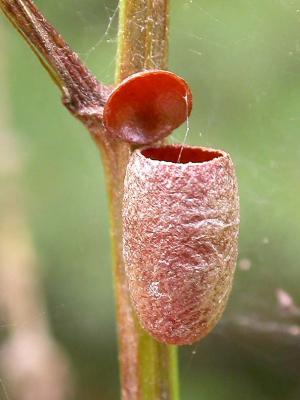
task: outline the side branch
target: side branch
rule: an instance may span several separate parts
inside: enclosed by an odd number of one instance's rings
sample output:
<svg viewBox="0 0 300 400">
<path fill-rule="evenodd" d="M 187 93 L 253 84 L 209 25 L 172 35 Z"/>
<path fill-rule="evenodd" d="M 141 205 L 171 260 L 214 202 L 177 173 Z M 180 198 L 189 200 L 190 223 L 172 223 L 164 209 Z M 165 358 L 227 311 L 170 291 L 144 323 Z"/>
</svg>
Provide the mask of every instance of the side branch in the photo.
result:
<svg viewBox="0 0 300 400">
<path fill-rule="evenodd" d="M 51 24 L 47 21 L 34 4 L 32 0 L 0 0 L 0 8 L 15 27 L 19 31 L 36 54 L 55 82 L 63 92 L 63 103 L 75 117 L 80 119 L 85 123 L 91 123 L 91 118 L 95 118 L 100 121 L 102 116 L 103 107 L 111 90 L 110 88 L 101 84 L 81 61 Z"/>
</svg>

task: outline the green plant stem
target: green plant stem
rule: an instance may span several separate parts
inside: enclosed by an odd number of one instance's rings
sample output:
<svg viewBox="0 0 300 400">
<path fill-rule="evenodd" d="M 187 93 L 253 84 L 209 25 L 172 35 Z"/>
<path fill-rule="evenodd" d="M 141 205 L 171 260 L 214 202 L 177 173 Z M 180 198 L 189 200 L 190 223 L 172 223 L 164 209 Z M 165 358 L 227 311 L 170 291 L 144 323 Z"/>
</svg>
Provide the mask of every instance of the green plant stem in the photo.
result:
<svg viewBox="0 0 300 400">
<path fill-rule="evenodd" d="M 119 341 L 119 353 L 122 400 L 179 400 L 177 353 L 177 348 L 159 343 L 147 334 L 140 326 L 131 307 L 122 254 L 122 211 L 123 185 L 126 168 L 132 148 L 128 144 L 119 142 L 112 142 L 107 146 L 100 145 L 105 167 L 110 203 L 111 227 L 114 263 L 114 274 Z M 133 73 L 146 69 L 166 67 L 168 35 L 168 0 L 120 0 L 120 13 L 116 75 L 116 84 Z"/>
</svg>

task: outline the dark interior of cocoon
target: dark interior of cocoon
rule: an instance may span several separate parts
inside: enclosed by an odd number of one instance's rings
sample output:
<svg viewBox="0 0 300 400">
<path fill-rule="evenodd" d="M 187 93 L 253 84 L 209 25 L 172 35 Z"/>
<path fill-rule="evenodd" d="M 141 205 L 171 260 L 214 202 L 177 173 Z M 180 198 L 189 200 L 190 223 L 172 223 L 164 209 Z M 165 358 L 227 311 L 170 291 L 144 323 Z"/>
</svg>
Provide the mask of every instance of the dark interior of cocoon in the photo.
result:
<svg viewBox="0 0 300 400">
<path fill-rule="evenodd" d="M 210 161 L 216 158 L 222 157 L 224 154 L 220 151 L 198 147 L 185 146 L 177 145 L 166 145 L 168 146 L 157 147 L 153 147 L 147 148 L 141 151 L 142 155 L 153 160 L 169 162 L 174 163 L 201 163 L 205 162 Z"/>
</svg>

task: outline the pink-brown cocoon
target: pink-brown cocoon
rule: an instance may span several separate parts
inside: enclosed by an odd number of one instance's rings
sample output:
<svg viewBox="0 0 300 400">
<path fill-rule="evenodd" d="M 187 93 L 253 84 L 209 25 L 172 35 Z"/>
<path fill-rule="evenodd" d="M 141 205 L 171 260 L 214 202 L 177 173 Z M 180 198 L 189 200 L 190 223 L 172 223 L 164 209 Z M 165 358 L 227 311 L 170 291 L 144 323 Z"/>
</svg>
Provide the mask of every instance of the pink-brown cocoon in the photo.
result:
<svg viewBox="0 0 300 400">
<path fill-rule="evenodd" d="M 125 187 L 123 217 L 124 243 L 124 256 L 129 287 L 132 301 L 142 327 L 159 341 L 175 345 L 191 344 L 208 334 L 216 324 L 223 313 L 231 288 L 236 263 L 239 225 L 239 199 L 234 167 L 229 155 L 222 151 L 197 147 L 179 146 L 165 146 L 148 148 L 134 152 L 129 163 L 125 180 Z"/>
</svg>

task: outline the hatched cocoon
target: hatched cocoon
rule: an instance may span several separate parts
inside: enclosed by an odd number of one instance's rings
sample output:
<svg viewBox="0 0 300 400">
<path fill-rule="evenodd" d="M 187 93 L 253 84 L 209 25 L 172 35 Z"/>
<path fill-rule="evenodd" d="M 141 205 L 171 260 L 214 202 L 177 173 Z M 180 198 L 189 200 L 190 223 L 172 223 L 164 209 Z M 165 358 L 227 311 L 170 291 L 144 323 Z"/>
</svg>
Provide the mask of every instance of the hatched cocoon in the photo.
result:
<svg viewBox="0 0 300 400">
<path fill-rule="evenodd" d="M 160 342 L 178 345 L 191 344 L 205 336 L 213 329 L 223 313 L 232 285 L 237 256 L 239 221 L 239 204 L 237 183 L 233 164 L 229 155 L 222 151 L 198 147 L 180 146 L 164 146 L 136 150 L 131 157 L 126 173 L 123 212 L 124 258 L 131 299 L 142 327 Z"/>
</svg>

